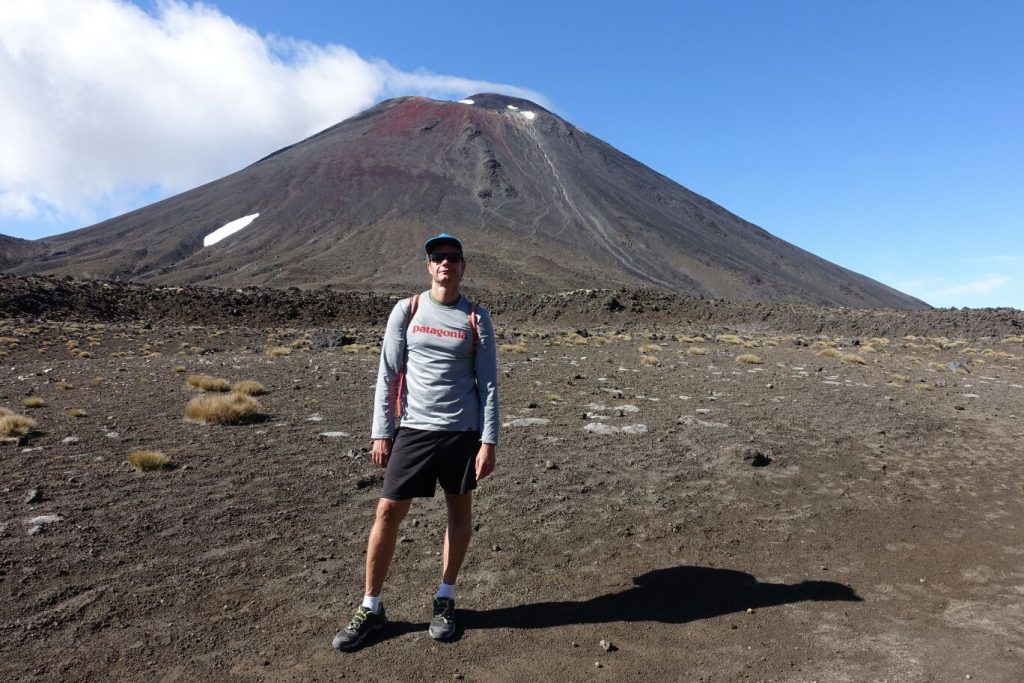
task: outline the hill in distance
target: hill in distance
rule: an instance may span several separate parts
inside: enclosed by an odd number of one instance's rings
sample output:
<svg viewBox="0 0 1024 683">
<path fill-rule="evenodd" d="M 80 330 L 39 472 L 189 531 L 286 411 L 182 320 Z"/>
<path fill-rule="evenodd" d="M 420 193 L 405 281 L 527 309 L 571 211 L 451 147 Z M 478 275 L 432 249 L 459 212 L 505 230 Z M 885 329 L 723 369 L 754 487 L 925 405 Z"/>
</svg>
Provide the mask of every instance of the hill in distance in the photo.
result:
<svg viewBox="0 0 1024 683">
<path fill-rule="evenodd" d="M 684 295 L 735 300 L 780 301 L 858 307 L 927 308 L 927 304 L 789 244 L 676 183 L 530 101 L 493 94 L 478 94 L 456 103 L 411 96 L 389 100 L 219 180 L 90 227 L 33 242 L 0 238 L 0 270 L 16 274 L 68 274 L 79 278 L 132 280 L 161 284 L 229 286 L 314 287 L 407 291 L 426 282 L 421 247 L 424 239 L 442 229 L 463 238 L 469 261 L 468 284 L 496 291 L 550 291 L 609 286 L 653 287 Z"/>
</svg>

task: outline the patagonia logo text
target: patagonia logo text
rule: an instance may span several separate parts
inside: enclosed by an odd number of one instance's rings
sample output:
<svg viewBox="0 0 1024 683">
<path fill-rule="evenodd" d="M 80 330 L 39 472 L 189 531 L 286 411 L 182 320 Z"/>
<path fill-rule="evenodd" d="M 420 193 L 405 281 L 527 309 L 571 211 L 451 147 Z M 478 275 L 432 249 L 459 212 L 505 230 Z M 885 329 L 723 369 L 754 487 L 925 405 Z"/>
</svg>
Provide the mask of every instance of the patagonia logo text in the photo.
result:
<svg viewBox="0 0 1024 683">
<path fill-rule="evenodd" d="M 451 330 L 425 326 L 416 324 L 412 326 L 411 333 L 422 333 L 429 334 L 440 337 L 462 339 L 467 339 L 467 332 L 460 330 Z"/>
</svg>

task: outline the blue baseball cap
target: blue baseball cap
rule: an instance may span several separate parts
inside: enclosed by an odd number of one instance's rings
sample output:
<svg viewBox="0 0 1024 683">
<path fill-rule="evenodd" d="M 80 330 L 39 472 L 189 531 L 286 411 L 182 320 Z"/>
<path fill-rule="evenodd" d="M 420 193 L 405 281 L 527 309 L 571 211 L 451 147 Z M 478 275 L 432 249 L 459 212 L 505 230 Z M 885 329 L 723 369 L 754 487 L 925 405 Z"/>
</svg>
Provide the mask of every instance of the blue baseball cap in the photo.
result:
<svg viewBox="0 0 1024 683">
<path fill-rule="evenodd" d="M 449 244 L 455 246 L 461 255 L 463 252 L 463 248 L 460 240 L 458 238 L 443 232 L 427 240 L 424 244 L 424 250 L 427 255 L 431 254 L 432 249 L 441 244 Z"/>
</svg>

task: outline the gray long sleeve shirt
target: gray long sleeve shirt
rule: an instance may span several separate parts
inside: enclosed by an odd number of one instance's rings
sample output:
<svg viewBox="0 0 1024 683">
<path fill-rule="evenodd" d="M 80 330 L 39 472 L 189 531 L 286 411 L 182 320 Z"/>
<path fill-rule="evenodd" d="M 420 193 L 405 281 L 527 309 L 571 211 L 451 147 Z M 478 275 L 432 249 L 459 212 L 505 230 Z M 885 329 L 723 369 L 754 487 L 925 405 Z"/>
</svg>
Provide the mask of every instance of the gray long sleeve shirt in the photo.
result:
<svg viewBox="0 0 1024 683">
<path fill-rule="evenodd" d="M 474 306 L 463 296 L 453 305 L 447 306 L 432 300 L 427 291 L 420 295 L 413 319 L 409 321 L 410 299 L 404 299 L 396 304 L 389 317 L 382 348 L 374 401 L 372 439 L 395 438 L 396 399 L 401 405 L 401 426 L 424 430 L 459 431 L 480 430 L 482 443 L 497 444 L 499 421 L 497 386 L 497 360 L 493 326 L 487 310 Z M 470 311 L 475 310 L 477 337 L 475 352 L 473 330 L 470 324 Z"/>
</svg>

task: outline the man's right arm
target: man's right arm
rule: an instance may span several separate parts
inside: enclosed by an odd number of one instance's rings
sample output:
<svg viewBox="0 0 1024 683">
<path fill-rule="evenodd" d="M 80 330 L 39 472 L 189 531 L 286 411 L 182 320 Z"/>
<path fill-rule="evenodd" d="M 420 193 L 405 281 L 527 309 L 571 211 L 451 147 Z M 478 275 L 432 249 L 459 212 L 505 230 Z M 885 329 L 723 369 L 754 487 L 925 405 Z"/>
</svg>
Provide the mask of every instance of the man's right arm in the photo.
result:
<svg viewBox="0 0 1024 683">
<path fill-rule="evenodd" d="M 377 450 L 376 440 L 391 440 L 395 436 L 395 406 L 398 389 L 398 378 L 405 360 L 405 345 L 406 319 L 409 303 L 406 298 L 395 305 L 389 317 L 381 350 L 377 381 L 374 399 L 371 438 L 375 440 L 374 450 Z"/>
</svg>

